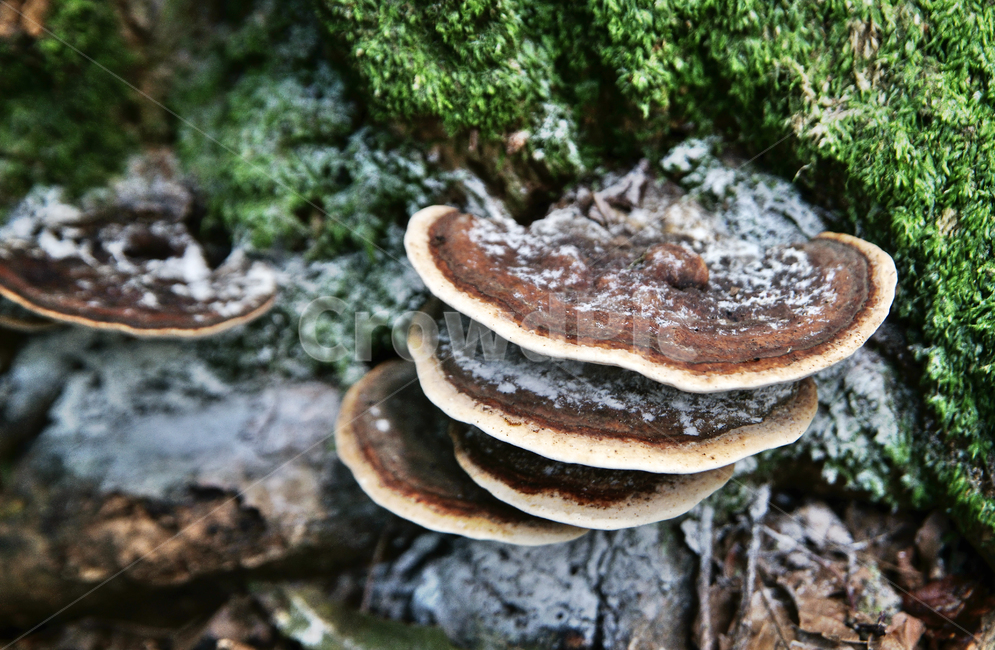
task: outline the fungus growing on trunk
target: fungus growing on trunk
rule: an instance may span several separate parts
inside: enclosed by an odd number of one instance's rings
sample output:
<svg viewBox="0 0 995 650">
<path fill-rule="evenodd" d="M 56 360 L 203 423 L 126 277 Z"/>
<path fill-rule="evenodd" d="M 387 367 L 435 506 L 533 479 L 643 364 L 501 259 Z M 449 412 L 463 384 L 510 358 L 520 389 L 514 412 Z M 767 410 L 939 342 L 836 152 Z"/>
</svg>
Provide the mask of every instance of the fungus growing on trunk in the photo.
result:
<svg viewBox="0 0 995 650">
<path fill-rule="evenodd" d="M 348 391 L 343 401 L 335 432 L 336 449 L 341 459 L 351 471 L 363 490 L 378 504 L 396 514 L 432 530 L 524 545 L 538 545 L 574 539 L 586 533 L 585 529 L 554 522 L 527 514 L 497 499 L 473 482 L 457 463 L 447 429 L 450 421 L 425 398 L 417 383 L 414 364 L 389 360 L 377 366 Z"/>
<path fill-rule="evenodd" d="M 133 165 L 133 174 L 114 187 L 114 199 L 103 205 L 83 210 L 55 200 L 22 209 L 0 232 L 0 295 L 39 315 L 52 319 L 96 328 L 117 330 L 138 336 L 198 337 L 225 330 L 258 317 L 273 305 L 277 290 L 276 274 L 262 262 L 251 262 L 242 251 L 233 251 L 219 267 L 211 269 L 200 244 L 190 233 L 185 222 L 193 201 L 186 187 L 169 177 L 162 161 Z"/>
<path fill-rule="evenodd" d="M 811 241 L 763 250 L 758 244 L 726 238 L 718 228 L 708 229 L 699 205 L 682 199 L 674 187 L 650 181 L 644 164 L 602 192 L 579 191 L 527 228 L 502 218 L 484 219 L 437 205 L 414 214 L 404 237 L 409 259 L 435 297 L 408 330 L 408 346 L 422 389 L 423 410 L 382 419 L 381 435 L 403 425 L 427 432 L 416 413 L 435 412 L 428 399 L 454 420 L 449 430 L 457 462 L 471 479 L 498 499 L 535 516 L 585 528 L 616 529 L 679 516 L 730 480 L 736 460 L 795 441 L 808 428 L 818 408 L 815 382 L 807 376 L 849 356 L 876 330 L 888 313 L 896 285 L 895 264 L 880 248 L 850 236 L 825 232 Z M 434 464 L 451 462 L 453 449 L 423 442 L 370 455 L 421 468 L 420 482 L 442 479 Z M 375 496 L 396 472 L 353 469 L 366 490 Z M 402 382 L 400 366 L 378 366 L 378 381 Z M 342 451 L 352 468 L 358 451 Z"/>
<path fill-rule="evenodd" d="M 432 294 L 521 347 L 549 356 L 623 367 L 684 391 L 709 392 L 753 388 L 800 379 L 847 357 L 862 345 L 886 318 L 894 295 L 896 274 L 892 259 L 877 246 L 845 234 L 825 233 L 806 243 L 770 249 L 758 256 L 756 248 L 722 238 L 701 242 L 667 231 L 666 223 L 633 225 L 620 221 L 609 228 L 583 215 L 575 205 L 559 209 L 526 228 L 509 221 L 476 217 L 446 206 L 432 206 L 413 215 L 404 238 L 409 258 Z"/>
<path fill-rule="evenodd" d="M 499 499 L 535 516 L 586 528 L 612 530 L 651 523 L 679 516 L 724 485 L 732 477 L 733 465 L 693 474 L 666 474 L 629 470 L 607 469 L 555 461 L 503 442 L 467 425 L 454 422 L 450 428 L 458 462 L 473 480 Z"/>
<path fill-rule="evenodd" d="M 686 393 L 621 368 L 566 360 L 530 360 L 519 346 L 496 341 L 493 357 L 485 353 L 482 345 L 454 345 L 450 327 L 459 327 L 460 332 L 480 331 L 467 318 L 450 311 L 448 320 L 438 319 L 439 338 L 433 354 L 416 356 L 419 380 L 427 397 L 452 418 L 475 425 L 493 437 L 551 459 L 597 467 L 673 473 L 695 473 L 722 467 L 764 450 L 792 443 L 807 429 L 817 410 L 816 386 L 811 379 L 757 389 L 708 394 Z M 421 328 L 411 327 L 408 343 L 412 349 L 427 349 Z"/>
<path fill-rule="evenodd" d="M 27 310 L 15 303 L 4 298 L 0 297 L 0 328 L 25 333 L 32 333 L 50 330 L 60 324 Z"/>
</svg>

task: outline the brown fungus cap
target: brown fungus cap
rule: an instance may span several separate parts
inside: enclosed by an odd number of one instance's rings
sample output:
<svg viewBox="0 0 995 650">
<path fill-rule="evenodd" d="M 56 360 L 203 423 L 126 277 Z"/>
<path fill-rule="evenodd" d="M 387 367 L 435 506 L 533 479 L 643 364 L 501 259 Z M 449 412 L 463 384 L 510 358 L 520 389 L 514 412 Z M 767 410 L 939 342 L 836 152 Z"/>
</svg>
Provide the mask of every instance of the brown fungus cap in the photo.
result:
<svg viewBox="0 0 995 650">
<path fill-rule="evenodd" d="M 500 441 L 471 426 L 453 422 L 450 428 L 459 464 L 478 484 L 503 501 L 533 515 L 585 528 L 612 530 L 651 523 L 679 516 L 724 485 L 733 475 L 733 465 L 695 474 L 661 474 L 638 471 L 605 469 L 554 461 Z"/>
<path fill-rule="evenodd" d="M 534 517 L 499 501 L 472 481 L 456 462 L 451 441 L 446 432 L 450 420 L 431 405 L 418 386 L 414 364 L 390 360 L 377 366 L 349 390 L 344 399 L 335 434 L 337 452 L 365 492 L 379 505 L 404 518 L 436 531 L 523 545 L 539 545 L 571 540 L 583 535 L 586 530 Z"/>
<path fill-rule="evenodd" d="M 33 312 L 52 319 L 102 329 L 112 329 L 139 336 L 197 337 L 215 333 L 254 319 L 272 307 L 277 291 L 276 274 L 262 262 L 250 262 L 241 251 L 234 251 L 217 269 L 210 268 L 200 244 L 191 236 L 184 222 L 192 201 L 182 184 L 167 179 L 138 176 L 119 183 L 113 201 L 95 208 L 80 209 L 53 198 L 25 202 L 0 233 L 0 295 Z"/>
<path fill-rule="evenodd" d="M 567 360 L 532 360 L 522 348 L 498 339 L 489 339 L 487 355 L 477 338 L 483 328 L 458 313 L 450 312 L 438 322 L 438 345 L 427 346 L 422 329 L 414 325 L 409 332 L 409 349 L 414 350 L 420 383 L 427 397 L 453 419 L 475 425 L 493 437 L 551 459 L 597 467 L 680 474 L 701 472 L 726 466 L 748 456 L 797 441 L 814 418 L 818 404 L 816 386 L 812 379 L 749 390 L 707 394 L 687 393 L 653 381 L 637 373 L 620 368 Z"/>
<path fill-rule="evenodd" d="M 59 326 L 60 323 L 38 315 L 0 296 L 0 328 L 25 333 L 33 333 L 47 331 Z"/>
<path fill-rule="evenodd" d="M 760 250 L 754 245 L 717 237 L 703 243 L 669 231 L 666 223 L 636 224 L 621 221 L 606 227 L 574 206 L 560 208 L 526 228 L 507 220 L 479 218 L 445 206 L 434 206 L 415 213 L 404 237 L 409 259 L 432 293 L 512 342 L 545 355 L 624 367 L 685 391 L 708 392 L 758 387 L 802 378 L 852 355 L 883 322 L 892 302 L 897 277 L 892 259 L 877 246 L 848 235 L 825 233 L 806 243 Z"/>
</svg>

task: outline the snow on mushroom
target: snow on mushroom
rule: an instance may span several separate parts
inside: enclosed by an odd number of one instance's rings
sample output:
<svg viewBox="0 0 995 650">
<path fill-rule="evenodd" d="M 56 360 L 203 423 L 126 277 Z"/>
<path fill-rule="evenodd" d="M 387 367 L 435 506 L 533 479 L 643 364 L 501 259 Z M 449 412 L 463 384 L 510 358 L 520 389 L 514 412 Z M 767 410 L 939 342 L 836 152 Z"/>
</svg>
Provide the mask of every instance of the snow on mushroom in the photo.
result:
<svg viewBox="0 0 995 650">
<path fill-rule="evenodd" d="M 600 193 L 580 190 L 527 228 L 502 218 L 482 219 L 442 205 L 426 208 L 412 217 L 404 240 L 409 259 L 436 298 L 425 307 L 429 317 L 409 329 L 408 342 L 422 391 L 404 383 L 403 390 L 432 405 L 388 418 L 390 426 L 418 426 L 418 413 L 440 410 L 453 419 L 448 429 L 454 446 L 425 445 L 402 453 L 426 471 L 456 459 L 469 478 L 497 499 L 534 516 L 584 528 L 615 529 L 678 516 L 729 481 L 736 461 L 764 450 L 794 442 L 810 425 L 818 406 L 813 373 L 854 353 L 883 322 L 893 298 L 897 274 L 891 258 L 877 247 L 851 236 L 825 233 L 808 242 L 764 250 L 754 243 L 729 239 L 702 226 L 699 207 L 682 200 L 673 186 L 654 181 L 643 164 Z M 383 389 L 346 417 L 360 420 L 396 401 Z M 400 390 L 412 365 L 378 367 L 370 374 Z M 366 489 L 369 479 L 347 445 L 341 452 Z M 436 523 L 389 506 L 395 512 L 440 530 Z M 379 456 L 402 462 L 397 449 Z"/>
<path fill-rule="evenodd" d="M 250 262 L 241 251 L 234 251 L 216 270 L 209 267 L 202 248 L 184 224 L 192 207 L 192 194 L 173 178 L 169 158 L 152 156 L 133 163 L 130 175 L 113 188 L 113 199 L 84 210 L 62 202 L 56 193 L 33 197 L 23 203 L 0 233 L 0 295 L 37 314 L 59 321 L 143 336 L 197 337 L 212 334 L 249 321 L 266 312 L 274 304 L 277 288 L 275 273 L 262 262 Z"/>
<path fill-rule="evenodd" d="M 419 381 L 428 398 L 452 418 L 475 425 L 493 437 L 553 460 L 595 467 L 663 473 L 689 474 L 721 468 L 758 452 L 795 442 L 805 431 L 817 411 L 816 385 L 809 379 L 757 389 L 708 394 L 685 393 L 622 368 L 572 361 L 534 361 L 515 344 L 504 344 L 501 356 L 486 355 L 483 346 L 454 343 L 452 334 L 468 332 L 473 325 L 465 315 L 456 323 L 450 310 L 449 321 L 438 319 L 439 338 L 432 353 L 416 356 Z M 430 350 L 419 327 L 410 328 L 409 348 Z"/>
<path fill-rule="evenodd" d="M 521 347 L 552 357 L 623 367 L 684 391 L 711 392 L 754 388 L 804 378 L 853 354 L 888 316 L 897 278 L 894 263 L 882 249 L 852 236 L 825 232 L 807 243 L 761 251 L 733 240 L 692 241 L 683 234 L 668 232 L 665 221 L 645 222 L 615 214 L 615 221 L 605 224 L 571 203 L 526 227 L 508 220 L 479 218 L 442 205 L 426 208 L 413 215 L 404 238 L 408 256 L 432 294 Z M 656 183 L 646 183 L 645 193 L 660 192 Z M 598 202 L 588 213 L 605 213 Z"/>
</svg>

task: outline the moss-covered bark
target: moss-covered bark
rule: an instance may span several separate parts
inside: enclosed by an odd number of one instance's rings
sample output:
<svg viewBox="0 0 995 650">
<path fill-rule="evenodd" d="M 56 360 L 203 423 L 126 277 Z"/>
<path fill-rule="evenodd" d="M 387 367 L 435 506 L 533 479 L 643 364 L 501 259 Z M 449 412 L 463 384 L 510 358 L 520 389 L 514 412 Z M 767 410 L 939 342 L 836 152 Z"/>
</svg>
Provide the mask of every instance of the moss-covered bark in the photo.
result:
<svg viewBox="0 0 995 650">
<path fill-rule="evenodd" d="M 313 254 L 327 256 L 349 249 L 364 248 L 372 252 L 389 227 L 445 191 L 449 177 L 412 143 L 388 129 L 372 127 L 355 101 L 344 74 L 329 63 L 334 53 L 333 39 L 318 23 L 314 5 L 307 1 L 276 2 L 265 0 L 248 5 L 213 30 L 206 39 L 191 38 L 184 45 L 193 64 L 183 67 L 172 101 L 185 120 L 178 127 L 178 153 L 202 186 L 213 216 L 239 238 L 259 249 L 309 247 Z"/>
<path fill-rule="evenodd" d="M 19 28 L 10 28 L 7 36 L 0 36 L 0 212 L 36 183 L 59 184 L 76 193 L 101 182 L 109 174 L 123 169 L 127 151 L 137 144 L 135 93 L 116 76 L 128 77 L 137 62 L 136 51 L 126 43 L 118 13 L 112 3 L 96 0 L 55 0 L 46 14 L 21 19 Z"/>
<path fill-rule="evenodd" d="M 819 2 L 595 0 L 565 9 L 556 3 L 475 2 L 458 10 L 443 3 L 380 4 L 367 0 L 325 0 L 330 28 L 348 42 L 350 62 L 366 81 L 370 101 L 382 115 L 405 119 L 436 117 L 452 131 L 475 129 L 494 136 L 528 127 L 546 105 L 559 106 L 579 126 L 581 142 L 609 141 L 604 131 L 633 140 L 689 121 L 704 129 L 724 128 L 757 151 L 788 136 L 766 159 L 774 166 L 798 171 L 797 180 L 818 188 L 828 180 L 852 218 L 853 228 L 894 253 L 902 276 L 896 310 L 921 331 L 925 389 L 940 436 L 922 443 L 925 458 L 963 519 L 995 529 L 995 493 L 990 472 L 995 460 L 991 423 L 995 420 L 995 396 L 991 390 L 995 357 L 995 263 L 992 252 L 995 188 L 995 85 L 995 8 L 986 3 L 922 2 L 861 3 L 844 0 Z M 647 121 L 620 129 L 635 108 Z"/>
</svg>

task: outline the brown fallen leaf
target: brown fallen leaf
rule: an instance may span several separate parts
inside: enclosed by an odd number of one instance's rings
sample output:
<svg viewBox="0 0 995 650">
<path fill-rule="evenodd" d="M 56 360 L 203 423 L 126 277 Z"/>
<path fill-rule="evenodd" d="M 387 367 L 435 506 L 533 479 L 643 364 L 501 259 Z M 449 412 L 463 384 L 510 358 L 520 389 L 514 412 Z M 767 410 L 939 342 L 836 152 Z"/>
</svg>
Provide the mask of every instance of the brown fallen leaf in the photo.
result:
<svg viewBox="0 0 995 650">
<path fill-rule="evenodd" d="M 749 606 L 747 623 L 749 634 L 749 640 L 744 650 L 772 650 L 782 648 L 786 650 L 791 650 L 791 645 L 795 640 L 793 626 L 787 611 L 779 601 L 765 596 L 766 589 L 761 585 L 753 594 Z"/>
<path fill-rule="evenodd" d="M 922 621 L 903 612 L 899 612 L 892 618 L 892 622 L 887 628 L 886 634 L 872 647 L 876 650 L 914 650 L 926 628 Z"/>
<path fill-rule="evenodd" d="M 797 571 L 778 578 L 777 582 L 787 590 L 795 604 L 799 619 L 799 628 L 806 632 L 820 635 L 829 640 L 840 642 L 859 642 L 860 638 L 847 624 L 849 608 L 843 597 L 835 573 L 828 569 L 821 567 L 818 571 Z"/>
<path fill-rule="evenodd" d="M 958 575 L 951 575 L 939 580 L 936 580 L 903 595 L 903 609 L 907 612 L 923 621 L 927 627 L 937 629 L 947 627 L 958 618 L 979 585 L 976 581 Z"/>
<path fill-rule="evenodd" d="M 899 550 L 896 554 L 897 571 L 899 584 L 905 589 L 910 590 L 915 590 L 924 586 L 925 582 L 925 578 L 922 572 L 915 568 L 913 561 L 915 554 L 913 546 Z"/>
<path fill-rule="evenodd" d="M 0 38 L 9 38 L 18 32 L 20 19 L 19 13 L 20 9 L 20 2 L 16 0 L 11 1 L 13 2 L 0 4 Z"/>
</svg>

